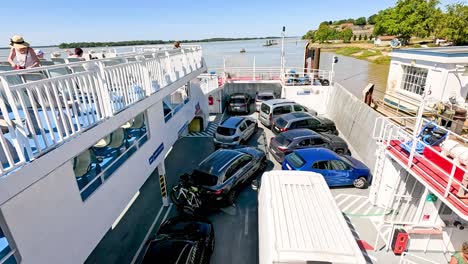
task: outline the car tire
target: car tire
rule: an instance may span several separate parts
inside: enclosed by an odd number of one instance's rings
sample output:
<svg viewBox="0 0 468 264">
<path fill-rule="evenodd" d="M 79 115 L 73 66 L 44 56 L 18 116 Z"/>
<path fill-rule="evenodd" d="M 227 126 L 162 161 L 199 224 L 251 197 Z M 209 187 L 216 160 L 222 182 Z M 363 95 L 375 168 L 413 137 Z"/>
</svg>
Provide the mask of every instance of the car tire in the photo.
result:
<svg viewBox="0 0 468 264">
<path fill-rule="evenodd" d="M 340 155 L 346 154 L 345 153 L 344 149 L 336 149 L 336 151 L 335 152 Z"/>
<path fill-rule="evenodd" d="M 237 194 L 237 193 L 236 189 L 234 189 L 230 191 L 226 197 L 226 203 L 228 206 L 234 204 Z"/>
<path fill-rule="evenodd" d="M 359 189 L 363 189 L 367 188 L 368 184 L 367 180 L 365 179 L 367 178 L 360 176 L 362 177 L 359 177 L 353 181 L 353 186 Z"/>
<path fill-rule="evenodd" d="M 329 80 L 325 79 L 322 79 L 321 82 L 322 86 L 329 86 L 330 84 Z"/>
</svg>

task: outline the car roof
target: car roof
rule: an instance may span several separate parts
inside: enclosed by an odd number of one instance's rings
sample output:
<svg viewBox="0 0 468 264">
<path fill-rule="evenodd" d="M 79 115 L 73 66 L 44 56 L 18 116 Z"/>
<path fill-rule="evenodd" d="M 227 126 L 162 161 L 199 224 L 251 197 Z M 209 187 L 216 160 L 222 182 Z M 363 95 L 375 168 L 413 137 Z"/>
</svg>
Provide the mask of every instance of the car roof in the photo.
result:
<svg viewBox="0 0 468 264">
<path fill-rule="evenodd" d="M 222 175 L 224 171 L 235 159 L 237 157 L 245 153 L 232 149 L 221 149 L 216 151 L 210 155 L 204 160 L 198 166 L 197 170 L 211 175 L 218 176 Z"/>
<path fill-rule="evenodd" d="M 295 119 L 308 118 L 313 117 L 310 113 L 304 112 L 294 112 L 290 113 L 281 115 L 282 118 L 289 121 L 290 120 Z"/>
<path fill-rule="evenodd" d="M 308 162 L 313 162 L 323 160 L 332 160 L 339 159 L 339 156 L 334 152 L 328 149 L 324 148 L 308 148 L 304 149 L 301 149 L 294 151 L 298 154 L 305 160 Z"/>
<path fill-rule="evenodd" d="M 295 103 L 294 101 L 287 99 L 274 99 L 266 101 L 263 103 L 269 105 L 275 106 L 274 105 L 286 104 Z"/>
<path fill-rule="evenodd" d="M 237 117 L 230 117 L 223 122 L 220 126 L 228 128 L 237 128 L 237 127 L 245 118 L 235 116 Z"/>
<path fill-rule="evenodd" d="M 292 129 L 294 130 L 289 130 L 285 132 L 282 133 L 282 135 L 288 139 L 294 139 L 299 137 L 312 136 L 319 136 L 319 134 L 309 129 Z"/>
</svg>

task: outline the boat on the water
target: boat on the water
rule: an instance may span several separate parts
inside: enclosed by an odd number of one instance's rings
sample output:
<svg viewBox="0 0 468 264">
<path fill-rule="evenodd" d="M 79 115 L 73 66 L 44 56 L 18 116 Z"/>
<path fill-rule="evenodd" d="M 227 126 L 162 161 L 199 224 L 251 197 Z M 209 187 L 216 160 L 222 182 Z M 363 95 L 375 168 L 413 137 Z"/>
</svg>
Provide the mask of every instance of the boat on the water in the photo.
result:
<svg viewBox="0 0 468 264">
<path fill-rule="evenodd" d="M 240 53 L 245 53 L 246 51 L 243 47 L 240 51 Z"/>
<path fill-rule="evenodd" d="M 275 40 L 274 39 L 272 40 L 268 39 L 270 40 L 266 40 L 266 43 L 262 46 L 269 46 L 278 45 L 278 42 Z"/>
</svg>

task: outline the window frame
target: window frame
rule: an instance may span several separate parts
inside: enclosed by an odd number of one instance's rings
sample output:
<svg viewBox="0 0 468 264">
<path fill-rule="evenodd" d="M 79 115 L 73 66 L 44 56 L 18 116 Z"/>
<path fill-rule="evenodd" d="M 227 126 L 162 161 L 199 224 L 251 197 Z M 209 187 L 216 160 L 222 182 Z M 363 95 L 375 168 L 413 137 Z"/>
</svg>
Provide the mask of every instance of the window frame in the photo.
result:
<svg viewBox="0 0 468 264">
<path fill-rule="evenodd" d="M 311 167 L 314 169 L 319 170 L 331 170 L 332 165 L 331 164 L 329 160 L 317 160 L 319 161 L 315 161 L 312 165 Z M 314 165 L 318 163 L 322 163 L 325 162 L 329 164 L 328 168 L 329 167 L 330 168 L 325 169 L 315 168 Z"/>
<path fill-rule="evenodd" d="M 402 70 L 402 75 L 401 79 L 400 90 L 409 93 L 413 95 L 422 96 L 424 92 L 422 88 L 426 86 L 429 69 L 421 67 L 418 67 L 410 65 L 401 64 Z"/>
</svg>

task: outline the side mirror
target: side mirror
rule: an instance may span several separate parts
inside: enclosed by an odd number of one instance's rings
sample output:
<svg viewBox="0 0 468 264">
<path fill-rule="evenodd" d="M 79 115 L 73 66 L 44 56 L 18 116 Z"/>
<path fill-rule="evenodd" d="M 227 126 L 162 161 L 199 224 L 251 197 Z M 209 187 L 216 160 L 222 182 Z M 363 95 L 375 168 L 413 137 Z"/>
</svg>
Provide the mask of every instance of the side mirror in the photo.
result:
<svg viewBox="0 0 468 264">
<path fill-rule="evenodd" d="M 259 181 L 256 179 L 252 181 L 251 186 L 254 191 L 258 191 L 260 187 L 259 185 Z"/>
</svg>

